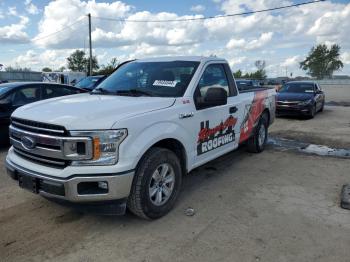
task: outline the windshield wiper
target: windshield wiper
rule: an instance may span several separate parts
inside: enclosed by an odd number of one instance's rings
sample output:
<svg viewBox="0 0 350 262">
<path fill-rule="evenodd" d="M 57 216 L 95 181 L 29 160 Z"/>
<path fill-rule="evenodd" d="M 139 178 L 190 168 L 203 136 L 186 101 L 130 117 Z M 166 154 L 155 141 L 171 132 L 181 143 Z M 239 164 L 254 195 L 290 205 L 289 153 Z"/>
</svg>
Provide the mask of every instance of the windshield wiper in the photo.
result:
<svg viewBox="0 0 350 262">
<path fill-rule="evenodd" d="M 131 95 L 135 96 L 138 95 L 153 96 L 152 94 L 146 91 L 138 89 L 130 89 L 126 90 L 117 90 L 115 93 L 115 94 L 120 95 Z"/>
</svg>

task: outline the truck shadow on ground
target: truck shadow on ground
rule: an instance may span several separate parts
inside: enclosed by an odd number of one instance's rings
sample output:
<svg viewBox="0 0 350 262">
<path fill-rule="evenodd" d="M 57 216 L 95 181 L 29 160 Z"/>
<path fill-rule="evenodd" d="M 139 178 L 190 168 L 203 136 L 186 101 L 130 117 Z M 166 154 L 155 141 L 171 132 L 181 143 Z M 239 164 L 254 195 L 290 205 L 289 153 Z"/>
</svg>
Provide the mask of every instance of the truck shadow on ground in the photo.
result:
<svg viewBox="0 0 350 262">
<path fill-rule="evenodd" d="M 234 168 L 235 163 L 239 162 L 241 158 L 250 157 L 251 153 L 246 152 L 246 147 L 247 146 L 243 145 L 238 148 L 240 149 L 228 153 L 197 168 L 193 170 L 189 173 L 183 176 L 182 183 L 181 192 L 174 209 L 178 209 L 186 199 L 191 197 L 191 195 L 197 193 L 195 192 L 211 185 L 213 179 L 220 180 L 226 171 L 230 169 Z M 104 216 L 92 215 L 101 218 L 104 223 L 114 223 L 118 224 L 121 223 L 125 225 L 143 225 L 146 221 L 137 217 L 127 210 L 126 214 L 123 216 Z M 267 145 L 267 149 L 273 148 L 271 145 Z M 169 215 L 173 212 L 177 212 L 179 210 L 172 210 Z M 159 220 L 167 219 L 167 215 L 164 217 Z M 147 221 L 152 223 L 154 221 Z M 179 211 L 183 213 L 182 210 Z"/>
<path fill-rule="evenodd" d="M 1 210 L 0 219 L 2 226 L 1 232 L 2 238 L 0 242 L 0 251 L 5 257 L 15 253 L 15 257 L 19 258 L 23 256 L 46 251 L 51 245 L 57 248 L 51 251 L 58 254 L 79 248 L 79 240 L 82 241 L 92 235 L 129 234 L 137 236 L 139 232 L 153 230 L 157 231 L 160 224 L 164 225 L 176 219 L 181 218 L 185 219 L 184 209 L 187 207 L 187 203 L 191 203 L 193 196 L 201 191 L 208 192 L 207 188 L 211 187 L 213 182 L 225 179 L 226 174 L 229 169 L 234 169 L 236 164 L 243 158 L 247 158 L 253 154 L 246 153 L 246 146 L 242 146 L 237 150 L 226 154 L 202 166 L 195 169 L 183 177 L 181 193 L 173 210 L 167 215 L 157 220 L 148 221 L 139 218 L 127 211 L 124 216 L 107 216 L 89 213 L 84 213 L 71 208 L 62 206 L 56 203 L 47 200 L 39 196 L 31 195 L 24 201 L 5 209 Z M 55 234 L 45 234 L 54 230 Z M 15 232 L 20 230 L 21 234 L 15 234 Z M 3 148 L 0 150 L 7 150 L 7 148 Z M 73 230 L 75 234 L 70 234 Z M 221 197 L 216 195 L 212 197 Z M 31 241 L 27 242 L 30 237 Z M 21 191 L 22 194 L 26 193 Z"/>
</svg>

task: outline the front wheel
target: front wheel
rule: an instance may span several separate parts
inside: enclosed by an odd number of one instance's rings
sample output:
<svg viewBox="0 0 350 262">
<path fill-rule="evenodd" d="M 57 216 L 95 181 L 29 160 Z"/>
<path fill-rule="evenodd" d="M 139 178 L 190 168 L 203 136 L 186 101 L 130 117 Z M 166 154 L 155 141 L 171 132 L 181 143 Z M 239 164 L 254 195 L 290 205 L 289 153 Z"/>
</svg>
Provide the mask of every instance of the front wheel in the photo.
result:
<svg viewBox="0 0 350 262">
<path fill-rule="evenodd" d="M 167 149 L 154 147 L 150 149 L 141 160 L 136 171 L 127 205 L 131 212 L 140 217 L 147 219 L 155 219 L 163 216 L 169 212 L 173 208 L 180 191 L 182 176 L 181 166 L 178 157 L 171 151 Z"/>
<path fill-rule="evenodd" d="M 249 152 L 258 153 L 262 152 L 265 148 L 266 142 L 267 142 L 268 130 L 268 122 L 266 114 L 262 115 L 255 130 L 253 136 L 248 139 L 247 144 L 247 148 Z"/>
<path fill-rule="evenodd" d="M 321 110 L 320 108 L 320 112 L 323 112 L 325 103 L 324 101 L 322 104 Z"/>
<path fill-rule="evenodd" d="M 314 105 L 313 106 L 310 112 L 309 118 L 311 118 L 311 119 L 315 117 L 317 111 L 316 104 Z"/>
</svg>

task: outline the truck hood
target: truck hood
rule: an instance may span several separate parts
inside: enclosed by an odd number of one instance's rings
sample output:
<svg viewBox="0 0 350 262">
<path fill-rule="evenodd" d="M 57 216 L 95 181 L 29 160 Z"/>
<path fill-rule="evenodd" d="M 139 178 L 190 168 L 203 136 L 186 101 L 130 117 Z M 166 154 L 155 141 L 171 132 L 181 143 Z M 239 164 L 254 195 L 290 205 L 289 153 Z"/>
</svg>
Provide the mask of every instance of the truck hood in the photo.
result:
<svg viewBox="0 0 350 262">
<path fill-rule="evenodd" d="M 16 110 L 11 116 L 15 117 L 35 121 L 54 124 L 63 126 L 69 130 L 76 130 L 109 129 L 118 121 L 122 119 L 144 113 L 169 107 L 174 104 L 176 98 L 144 97 L 115 96 L 107 95 L 101 95 L 80 94 L 50 99 L 26 105 Z"/>
</svg>

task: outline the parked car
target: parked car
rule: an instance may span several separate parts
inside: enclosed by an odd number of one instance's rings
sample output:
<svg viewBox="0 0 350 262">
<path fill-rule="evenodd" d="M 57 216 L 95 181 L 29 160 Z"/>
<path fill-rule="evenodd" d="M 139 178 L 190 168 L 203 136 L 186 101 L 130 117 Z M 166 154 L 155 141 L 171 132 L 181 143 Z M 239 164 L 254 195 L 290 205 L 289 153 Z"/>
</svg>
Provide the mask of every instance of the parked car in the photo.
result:
<svg viewBox="0 0 350 262">
<path fill-rule="evenodd" d="M 91 91 L 100 84 L 103 80 L 107 78 L 107 76 L 105 75 L 99 75 L 95 76 L 89 76 L 84 78 L 74 85 L 76 86 L 76 87 L 84 89 L 88 91 Z"/>
<path fill-rule="evenodd" d="M 276 113 L 279 115 L 304 115 L 313 118 L 318 111 L 322 112 L 324 107 L 325 101 L 325 95 L 324 93 L 316 82 L 308 81 L 295 81 L 293 82 L 289 82 L 283 85 L 277 94 L 277 102 Z"/>
<path fill-rule="evenodd" d="M 248 91 L 259 88 L 261 87 L 260 82 L 261 81 L 255 80 L 237 79 L 236 82 L 238 90 L 242 92 L 247 91 Z"/>
<path fill-rule="evenodd" d="M 70 86 L 57 84 L 36 82 L 15 82 L 13 83 L 0 84 L 0 142 L 5 143 L 8 141 L 8 130 L 10 122 L 10 117 L 13 111 L 22 106 L 30 103 L 45 99 L 62 96 L 80 93 L 85 92 L 85 91 L 79 88 L 74 87 Z"/>
<path fill-rule="evenodd" d="M 154 219 L 162 216 L 171 210 L 180 192 L 182 176 L 195 168 L 235 149 L 242 143 L 246 142 L 248 150 L 256 153 L 263 151 L 266 143 L 269 125 L 274 121 L 275 111 L 275 89 L 261 89 L 257 91 L 241 93 L 237 90 L 229 65 L 226 60 L 213 57 L 166 57 L 131 61 L 121 66 L 92 92 L 78 96 L 58 98 L 51 102 L 34 103 L 20 108 L 13 113 L 10 129 L 11 146 L 6 159 L 7 171 L 13 179 L 17 180 L 20 186 L 47 197 L 64 202 L 73 203 L 86 207 L 101 208 L 106 205 L 111 213 L 124 214 L 126 206 L 135 214 L 143 218 Z"/>
</svg>

